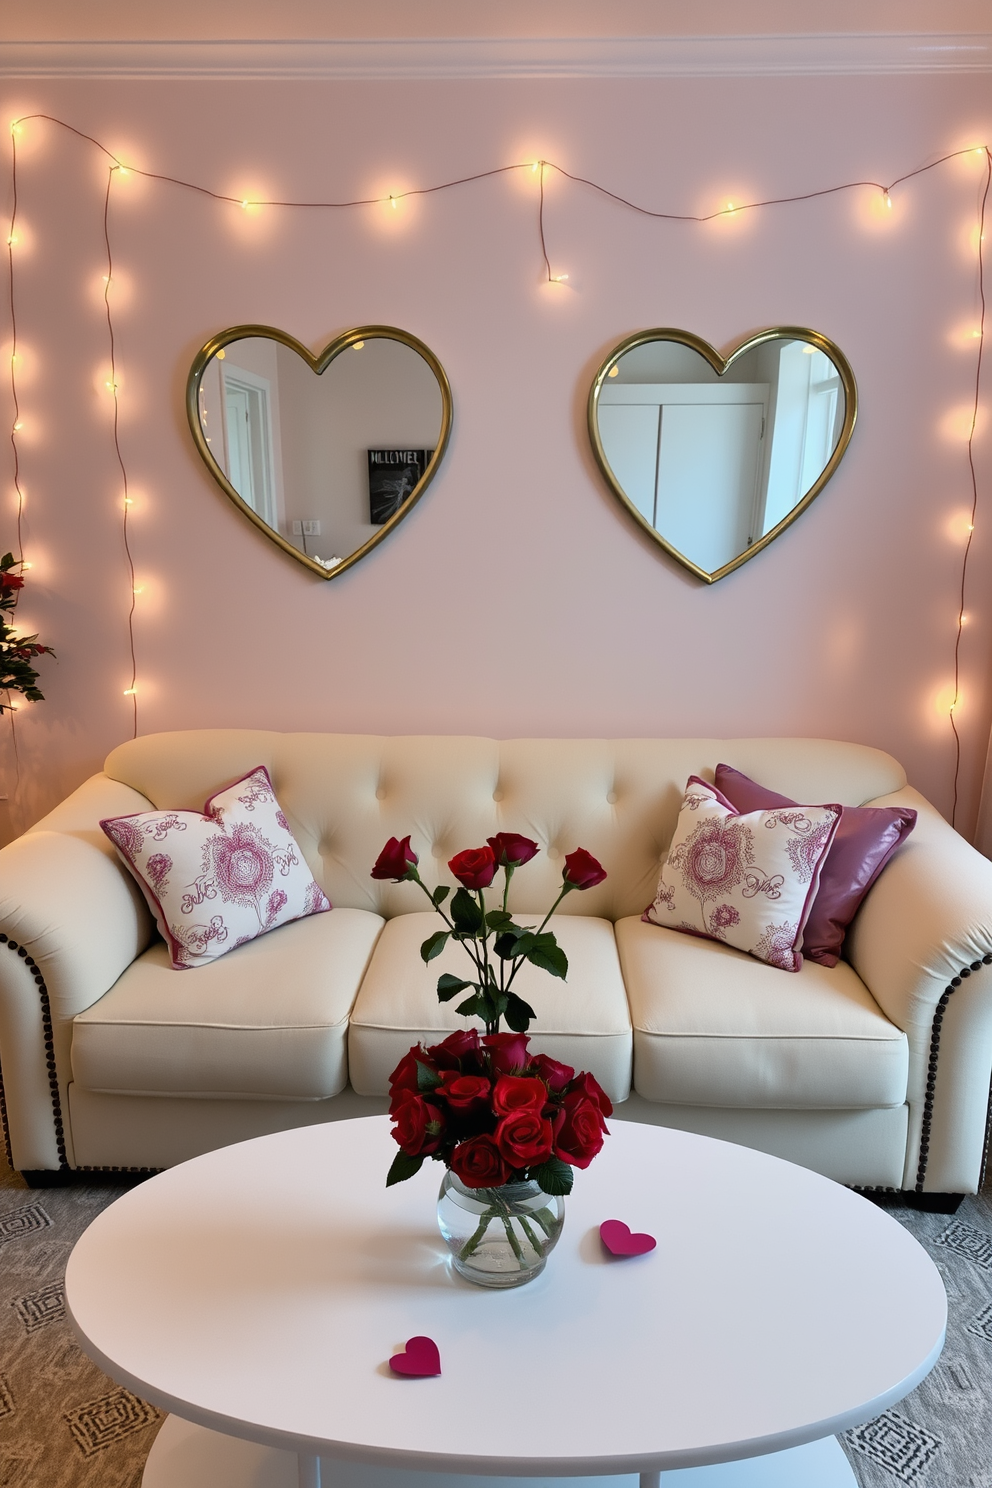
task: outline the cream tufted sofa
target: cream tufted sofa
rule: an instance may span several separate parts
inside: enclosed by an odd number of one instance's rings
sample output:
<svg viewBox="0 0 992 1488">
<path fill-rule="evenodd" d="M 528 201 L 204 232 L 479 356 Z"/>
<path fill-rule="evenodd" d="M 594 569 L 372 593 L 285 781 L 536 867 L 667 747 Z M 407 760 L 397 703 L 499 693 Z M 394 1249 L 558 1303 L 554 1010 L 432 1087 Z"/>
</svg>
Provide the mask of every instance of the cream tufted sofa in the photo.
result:
<svg viewBox="0 0 992 1488">
<path fill-rule="evenodd" d="M 598 1076 L 625 1117 L 685 1128 L 768 1150 L 855 1186 L 908 1190 L 937 1207 L 978 1188 L 984 1161 L 992 1052 L 992 868 L 907 783 L 895 760 L 871 748 L 820 740 L 510 740 L 199 731 L 147 736 L 113 750 L 104 769 L 0 855 L 0 1040 L 4 1125 L 13 1164 L 37 1184 L 58 1180 L 71 1169 L 154 1169 L 262 1132 L 383 1109 L 388 1073 L 409 1046 L 463 1023 L 433 992 L 439 970 L 461 970 L 458 946 L 425 969 L 417 947 L 436 924 L 416 886 L 373 882 L 368 872 L 387 837 L 411 834 L 428 885 L 445 879 L 447 858 L 501 829 L 525 832 L 547 849 L 513 880 L 511 909 L 538 914 L 556 895 L 564 853 L 581 844 L 601 860 L 610 874 L 602 886 L 568 896 L 553 926 L 571 962 L 567 984 L 525 967 L 519 991 L 537 1010 L 535 1045 Z M 643 924 L 689 773 L 710 773 L 720 759 L 799 801 L 914 805 L 920 813 L 916 830 L 873 887 L 848 936 L 847 959 L 830 971 L 808 961 L 797 976 L 778 971 L 726 947 Z M 97 825 L 100 818 L 154 808 L 200 808 L 208 794 L 264 762 L 310 867 L 335 906 L 333 912 L 290 924 L 197 970 L 172 971 L 140 895 Z"/>
</svg>

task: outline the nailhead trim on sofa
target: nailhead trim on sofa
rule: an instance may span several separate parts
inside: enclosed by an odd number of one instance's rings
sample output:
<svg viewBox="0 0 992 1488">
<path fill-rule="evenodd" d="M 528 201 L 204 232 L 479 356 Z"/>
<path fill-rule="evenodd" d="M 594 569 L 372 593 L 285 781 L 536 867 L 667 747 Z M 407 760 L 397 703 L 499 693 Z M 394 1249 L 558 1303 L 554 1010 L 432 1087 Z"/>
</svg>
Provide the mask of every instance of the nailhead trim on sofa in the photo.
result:
<svg viewBox="0 0 992 1488">
<path fill-rule="evenodd" d="M 38 987 L 42 1013 L 46 1060 L 60 1172 L 70 1172 L 64 1138 L 64 1129 L 55 1057 L 53 1028 L 49 995 L 43 974 L 25 948 L 0 931 L 0 943 L 24 959 Z M 5 1100 L 0 1106 L 3 1122 L 5 1143 L 8 1159 L 13 1167 Z M 0 1070 L 0 1092 L 2 1092 L 2 1070 Z"/>
<path fill-rule="evenodd" d="M 953 977 L 941 996 L 935 1011 L 932 1024 L 926 1090 L 921 1130 L 918 1168 L 915 1187 L 916 1194 L 922 1193 L 927 1168 L 941 1030 L 944 1015 L 949 999 L 962 982 L 983 966 L 992 964 L 992 953 L 987 953 L 981 960 L 977 960 L 960 970 L 957 976 Z M 988 1148 L 988 1128 L 987 1124 L 985 1147 L 986 1155 Z M 985 1163 L 983 1158 L 983 1177 Z"/>
</svg>

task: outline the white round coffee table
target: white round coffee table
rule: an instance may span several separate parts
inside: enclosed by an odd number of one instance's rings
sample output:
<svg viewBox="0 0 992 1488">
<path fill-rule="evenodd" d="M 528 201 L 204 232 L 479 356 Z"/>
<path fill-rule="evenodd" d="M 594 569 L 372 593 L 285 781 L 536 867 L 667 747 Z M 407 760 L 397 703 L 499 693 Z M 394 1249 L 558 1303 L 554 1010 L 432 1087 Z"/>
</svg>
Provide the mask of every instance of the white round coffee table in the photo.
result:
<svg viewBox="0 0 992 1488">
<path fill-rule="evenodd" d="M 495 1479 L 612 1478 L 633 1474 L 671 1488 L 835 1488 L 855 1481 L 834 1433 L 870 1419 L 907 1394 L 929 1372 L 942 1347 L 947 1306 L 939 1273 L 914 1238 L 879 1208 L 812 1172 L 747 1149 L 687 1133 L 614 1120 L 604 1151 L 576 1180 L 561 1240 L 539 1279 L 512 1291 L 486 1291 L 459 1278 L 448 1265 L 433 1213 L 442 1168 L 429 1162 L 415 1179 L 386 1191 L 383 1180 L 394 1150 L 384 1116 L 301 1128 L 216 1151 L 165 1172 L 124 1195 L 91 1224 L 71 1254 L 65 1279 L 69 1311 L 84 1349 L 114 1378 L 170 1414 L 148 1459 L 142 1488 L 291 1488 L 333 1483 L 336 1488 L 433 1488 L 438 1472 L 491 1488 Z M 420 1333 L 437 1341 L 442 1376 L 412 1380 L 392 1375 L 387 1360 Z M 597 1229 L 609 1217 L 658 1237 L 652 1254 L 621 1261 L 606 1256 Z"/>
</svg>

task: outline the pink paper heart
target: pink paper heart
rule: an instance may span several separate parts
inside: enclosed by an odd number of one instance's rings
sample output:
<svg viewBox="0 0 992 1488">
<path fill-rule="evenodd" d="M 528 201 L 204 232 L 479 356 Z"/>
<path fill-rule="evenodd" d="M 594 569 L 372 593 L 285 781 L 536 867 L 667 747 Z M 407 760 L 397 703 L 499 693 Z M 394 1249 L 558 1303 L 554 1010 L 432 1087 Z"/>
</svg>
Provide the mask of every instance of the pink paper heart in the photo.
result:
<svg viewBox="0 0 992 1488">
<path fill-rule="evenodd" d="M 613 1219 L 601 1223 L 600 1234 L 603 1244 L 615 1256 L 630 1256 L 644 1254 L 654 1249 L 657 1243 L 655 1237 L 645 1233 L 633 1233 L 625 1223 L 619 1220 Z"/>
<path fill-rule="evenodd" d="M 409 1339 L 405 1346 L 405 1351 L 392 1356 L 388 1362 L 392 1372 L 402 1375 L 418 1377 L 437 1376 L 441 1374 L 441 1366 L 439 1350 L 435 1342 L 427 1336 L 416 1336 Z"/>
</svg>

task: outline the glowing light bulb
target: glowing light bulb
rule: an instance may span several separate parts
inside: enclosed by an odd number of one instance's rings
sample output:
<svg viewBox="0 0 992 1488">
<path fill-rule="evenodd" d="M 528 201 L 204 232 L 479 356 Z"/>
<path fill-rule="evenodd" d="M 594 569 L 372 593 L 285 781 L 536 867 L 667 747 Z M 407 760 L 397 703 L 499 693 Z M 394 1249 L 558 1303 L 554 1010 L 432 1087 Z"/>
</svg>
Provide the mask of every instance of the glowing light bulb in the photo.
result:
<svg viewBox="0 0 992 1488">
<path fill-rule="evenodd" d="M 734 214 L 737 209 L 735 205 L 732 201 L 728 201 L 725 210 L 727 214 Z"/>
<path fill-rule="evenodd" d="M 241 200 L 240 205 L 243 210 L 247 210 L 249 204 L 248 200 Z"/>
<path fill-rule="evenodd" d="M 569 275 L 566 273 L 553 276 L 552 282 L 557 283 L 562 283 L 568 281 Z"/>
<path fill-rule="evenodd" d="M 18 135 L 22 133 L 22 127 L 18 120 L 11 121 L 10 128 L 11 134 Z"/>
<path fill-rule="evenodd" d="M 617 366 L 613 366 L 608 373 L 608 378 L 617 378 L 619 370 Z"/>
<path fill-rule="evenodd" d="M 33 563 L 26 561 L 21 564 L 22 570 L 26 571 L 33 568 Z"/>
<path fill-rule="evenodd" d="M 18 242 L 18 238 L 14 233 L 10 233 L 7 238 L 7 242 L 8 246 L 13 246 Z"/>
<path fill-rule="evenodd" d="M 136 596 L 144 592 L 144 586 L 134 586 L 132 589 L 132 593 Z"/>
<path fill-rule="evenodd" d="M 129 497 L 124 497 L 123 502 L 124 507 L 130 507 L 134 505 L 133 499 Z"/>
<path fill-rule="evenodd" d="M 360 340 L 353 343 L 353 350 L 359 351 L 364 348 L 365 344 L 364 340 Z"/>
<path fill-rule="evenodd" d="M 542 163 L 541 161 L 534 161 L 531 167 L 532 171 L 535 173 L 539 170 Z"/>
<path fill-rule="evenodd" d="M 24 426 L 23 421 L 19 420 L 13 424 L 13 431 L 18 432 L 22 430 Z"/>
<path fill-rule="evenodd" d="M 392 208 L 396 210 L 398 206 L 397 198 L 390 192 L 389 199 Z"/>
<path fill-rule="evenodd" d="M 883 190 L 883 196 L 888 210 L 892 210 L 892 200 L 888 190 Z"/>
<path fill-rule="evenodd" d="M 123 695 L 126 696 L 131 696 L 135 695 L 137 691 L 136 687 L 131 687 L 124 690 Z"/>
</svg>

